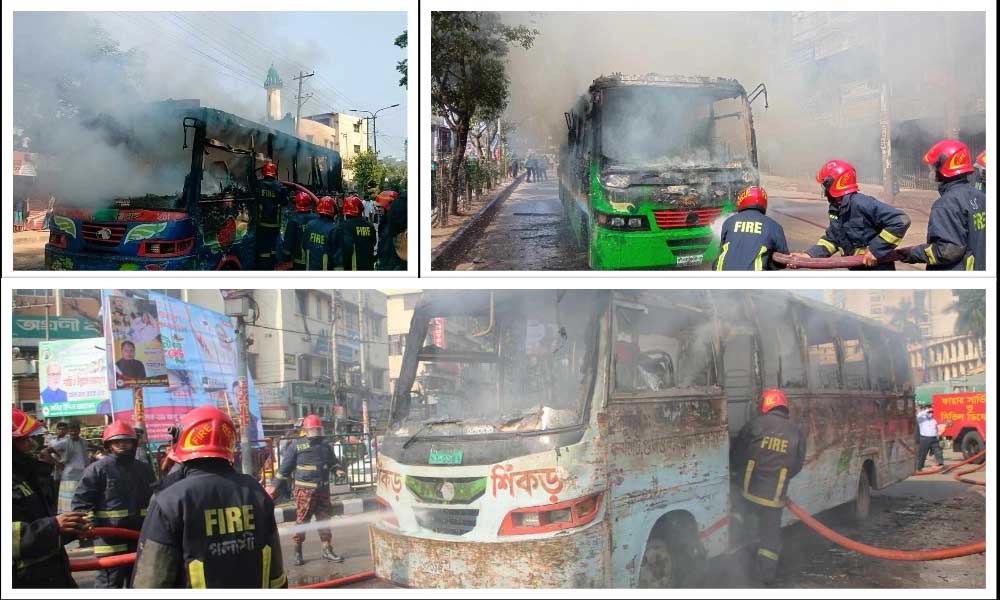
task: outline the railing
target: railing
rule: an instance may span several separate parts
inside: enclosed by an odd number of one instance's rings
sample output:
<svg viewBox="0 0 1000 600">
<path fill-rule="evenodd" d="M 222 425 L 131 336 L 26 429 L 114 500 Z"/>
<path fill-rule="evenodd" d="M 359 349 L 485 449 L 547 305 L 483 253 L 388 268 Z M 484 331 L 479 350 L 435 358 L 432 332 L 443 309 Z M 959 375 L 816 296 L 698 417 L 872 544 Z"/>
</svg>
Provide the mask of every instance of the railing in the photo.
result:
<svg viewBox="0 0 1000 600">
<path fill-rule="evenodd" d="M 370 487 L 376 483 L 375 465 L 377 456 L 377 443 L 373 434 L 337 434 L 324 436 L 325 441 L 332 446 L 337 457 L 346 473 L 332 481 L 333 485 L 349 485 L 351 489 Z M 273 466 L 273 471 L 277 472 L 280 468 L 285 449 L 288 444 L 302 443 L 307 439 L 303 437 L 282 437 L 269 440 L 269 460 L 262 463 L 260 473 Z"/>
</svg>

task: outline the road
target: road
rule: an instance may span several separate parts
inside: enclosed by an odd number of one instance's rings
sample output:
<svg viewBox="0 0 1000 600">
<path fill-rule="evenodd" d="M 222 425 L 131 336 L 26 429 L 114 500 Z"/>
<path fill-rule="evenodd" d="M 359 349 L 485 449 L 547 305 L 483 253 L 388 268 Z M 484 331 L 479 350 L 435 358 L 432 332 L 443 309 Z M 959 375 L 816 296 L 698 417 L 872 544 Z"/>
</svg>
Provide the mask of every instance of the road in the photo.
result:
<svg viewBox="0 0 1000 600">
<path fill-rule="evenodd" d="M 577 250 L 562 224 L 563 216 L 556 180 L 550 177 L 547 181 L 520 184 L 504 202 L 480 236 L 457 250 L 462 255 L 455 270 L 501 270 L 505 271 L 566 270 L 587 270 L 587 259 L 585 251 Z M 802 251 L 815 244 L 825 230 L 828 219 L 826 202 L 793 193 L 784 194 L 779 190 L 769 195 L 768 214 L 784 228 L 790 251 Z M 912 245 L 926 240 L 927 211 L 907 209 L 913 222 L 901 245 Z M 896 263 L 896 269 L 902 271 L 923 270 L 923 266 Z M 702 265 L 701 270 L 710 270 L 712 265 Z"/>
</svg>

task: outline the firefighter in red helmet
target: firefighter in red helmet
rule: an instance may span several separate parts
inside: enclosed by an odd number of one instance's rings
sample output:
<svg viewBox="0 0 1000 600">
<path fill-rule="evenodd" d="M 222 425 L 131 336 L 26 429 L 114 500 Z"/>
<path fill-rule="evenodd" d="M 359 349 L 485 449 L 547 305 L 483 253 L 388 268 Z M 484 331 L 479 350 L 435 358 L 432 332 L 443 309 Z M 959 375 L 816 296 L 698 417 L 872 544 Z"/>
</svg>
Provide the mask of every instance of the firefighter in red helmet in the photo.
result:
<svg viewBox="0 0 1000 600">
<path fill-rule="evenodd" d="M 274 270 L 276 262 L 277 245 L 280 231 L 282 207 L 288 205 L 288 196 L 284 187 L 277 179 L 277 167 L 273 162 L 267 161 L 262 168 L 262 178 L 257 183 L 256 198 L 251 211 L 251 223 L 254 228 L 254 236 L 255 270 Z"/>
<path fill-rule="evenodd" d="M 236 473 L 232 465 L 237 437 L 235 426 L 227 415 L 213 406 L 207 405 L 191 410 L 181 419 L 172 453 L 182 465 L 178 480 L 158 490 L 150 503 L 149 512 L 141 531 L 133 581 L 135 588 L 287 588 L 287 583 L 272 500 L 253 475 Z"/>
<path fill-rule="evenodd" d="M 737 213 L 727 218 L 722 227 L 721 238 L 721 250 L 715 266 L 717 271 L 743 270 L 761 271 L 784 267 L 780 264 L 771 262 L 771 257 L 774 252 L 788 253 L 786 238 L 782 226 L 766 215 L 767 205 L 767 192 L 759 186 L 751 186 L 742 191 L 737 199 Z"/>
<path fill-rule="evenodd" d="M 98 461 L 88 465 L 75 492 L 72 504 L 73 511 L 82 511 L 91 515 L 92 524 L 97 527 L 109 527 L 136 530 L 141 529 L 152 493 L 154 475 L 149 465 L 136 459 L 136 445 L 139 437 L 130 423 L 123 421 L 116 421 L 105 428 L 102 438 L 103 445 L 107 454 Z M 132 573 L 132 565 L 107 569 L 97 571 L 95 587 L 108 589 L 128 587 Z M 137 543 L 114 538 L 97 538 L 93 549 L 97 558 L 135 552 Z"/>
<path fill-rule="evenodd" d="M 985 150 L 977 156 L 975 164 L 976 174 L 976 188 L 984 194 L 986 193 L 986 173 L 987 169 L 986 164 L 986 152 Z"/>
<path fill-rule="evenodd" d="M 875 269 L 880 270 L 895 270 L 895 262 L 888 259 L 903 238 L 911 223 L 910 217 L 898 209 L 860 192 L 855 168 L 849 162 L 834 159 L 824 164 L 817 174 L 816 179 L 821 186 L 829 204 L 828 213 L 829 223 L 825 233 L 814 246 L 802 253 L 796 253 L 792 256 L 823 258 L 828 257 L 840 252 L 845 256 L 856 255 L 864 256 L 864 265 L 851 270 Z"/>
<path fill-rule="evenodd" d="M 364 205 L 358 196 L 352 195 L 344 199 L 343 206 L 343 218 L 338 225 L 339 233 L 338 238 L 340 245 L 338 252 L 340 259 L 340 268 L 349 271 L 369 271 L 375 268 L 375 258 L 377 236 L 375 227 L 363 214 Z"/>
<path fill-rule="evenodd" d="M 732 447 L 731 463 L 734 481 L 741 488 L 743 503 L 740 518 L 756 541 L 755 555 L 756 573 L 764 584 L 772 584 L 776 577 L 781 545 L 781 516 L 786 500 L 789 481 L 803 468 L 806 451 L 806 438 L 798 424 L 790 420 L 788 401 L 781 389 L 768 389 L 761 395 L 761 414 L 746 424 L 740 431 Z"/>
<path fill-rule="evenodd" d="M 283 262 L 292 262 L 292 270 L 306 270 L 306 262 L 304 244 L 303 245 L 305 230 L 309 224 L 316 216 L 312 211 L 312 197 L 304 191 L 298 191 L 294 199 L 294 212 L 287 216 L 283 233 L 282 244 Z"/>
<path fill-rule="evenodd" d="M 933 169 L 940 196 L 932 205 L 927 232 L 927 242 L 913 247 L 904 261 L 910 263 L 925 263 L 927 270 L 981 271 L 986 269 L 986 194 L 976 188 L 968 179 L 974 170 L 969 149 L 965 144 L 957 140 L 945 139 L 932 146 L 924 156 L 924 162 Z"/>
<path fill-rule="evenodd" d="M 17 408 L 12 408 L 12 483 L 11 510 L 13 522 L 12 539 L 13 576 L 12 588 L 77 588 L 70 570 L 69 558 L 62 546 L 90 528 L 86 513 L 77 511 L 56 514 L 56 495 L 51 476 L 52 467 L 36 459 L 32 454 L 38 443 L 35 437 L 47 433 L 40 422 Z"/>
<path fill-rule="evenodd" d="M 320 271 L 337 270 L 339 263 L 339 253 L 340 245 L 336 206 L 332 197 L 326 196 L 319 198 L 316 207 L 317 216 L 306 227 L 304 231 L 303 247 L 305 252 L 305 259 L 306 269 L 310 271 Z"/>
<path fill-rule="evenodd" d="M 305 441 L 290 444 L 285 450 L 279 469 L 275 476 L 275 488 L 271 496 L 276 497 L 287 483 L 294 477 L 294 495 L 296 503 L 296 524 L 308 523 L 312 516 L 319 521 L 327 521 L 332 515 L 332 507 L 330 499 L 330 485 L 334 475 L 345 473 L 332 448 L 324 438 L 324 428 L 319 416 L 312 413 L 303 419 L 302 427 Z M 324 528 L 318 531 L 323 547 L 322 558 L 341 563 L 344 559 L 335 552 L 332 545 L 332 536 L 329 529 Z M 296 532 L 293 537 L 295 545 L 295 565 L 303 565 L 302 544 L 305 538 L 304 532 Z"/>
</svg>

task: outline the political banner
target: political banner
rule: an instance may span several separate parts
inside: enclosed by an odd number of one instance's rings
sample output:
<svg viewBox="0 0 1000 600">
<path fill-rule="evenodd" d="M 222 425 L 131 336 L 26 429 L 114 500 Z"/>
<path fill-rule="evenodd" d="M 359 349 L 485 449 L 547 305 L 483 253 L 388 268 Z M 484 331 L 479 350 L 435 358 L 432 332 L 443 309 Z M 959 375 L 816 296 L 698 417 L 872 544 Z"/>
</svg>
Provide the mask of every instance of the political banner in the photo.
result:
<svg viewBox="0 0 1000 600">
<path fill-rule="evenodd" d="M 82 339 L 47 341 L 39 341 L 39 383 L 42 417 L 49 418 L 102 414 L 111 414 L 110 395 L 108 377 L 107 355 L 104 337 Z"/>
</svg>

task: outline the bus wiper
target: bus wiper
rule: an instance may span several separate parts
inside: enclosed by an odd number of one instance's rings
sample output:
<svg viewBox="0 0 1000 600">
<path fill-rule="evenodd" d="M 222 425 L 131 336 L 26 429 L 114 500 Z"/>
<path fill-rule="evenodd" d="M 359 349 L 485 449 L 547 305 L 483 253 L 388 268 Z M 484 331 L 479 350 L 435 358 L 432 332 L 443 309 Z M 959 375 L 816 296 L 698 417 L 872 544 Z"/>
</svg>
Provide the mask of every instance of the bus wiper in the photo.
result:
<svg viewBox="0 0 1000 600">
<path fill-rule="evenodd" d="M 439 419 L 441 420 L 430 421 L 422 424 L 420 428 L 403 444 L 402 448 L 406 449 L 416 440 L 419 435 L 429 427 L 444 424 L 454 424 L 462 421 L 458 419 Z"/>
</svg>

